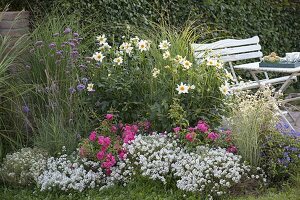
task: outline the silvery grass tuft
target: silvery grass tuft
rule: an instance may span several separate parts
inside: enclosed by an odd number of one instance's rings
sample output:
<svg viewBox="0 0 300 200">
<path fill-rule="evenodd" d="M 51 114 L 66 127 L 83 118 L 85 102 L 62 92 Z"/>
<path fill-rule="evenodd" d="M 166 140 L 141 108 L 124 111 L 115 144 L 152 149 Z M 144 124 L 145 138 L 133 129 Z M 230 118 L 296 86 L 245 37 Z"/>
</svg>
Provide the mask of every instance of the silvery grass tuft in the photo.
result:
<svg viewBox="0 0 300 200">
<path fill-rule="evenodd" d="M 21 146 L 22 143 L 26 141 L 26 135 L 24 135 L 24 121 L 22 120 L 23 116 L 21 103 L 22 101 L 22 95 L 27 92 L 26 88 L 17 81 L 17 78 L 19 74 L 20 65 L 23 61 L 24 55 L 26 54 L 27 44 L 27 40 L 26 36 L 18 38 L 15 42 L 8 36 L 4 36 L 0 35 L 0 114 L 0 158 L 2 158 L 9 150 L 14 149 L 18 146 Z M 1 15 L 0 20 L 1 22 Z"/>
<path fill-rule="evenodd" d="M 270 87 L 264 86 L 252 95 L 249 91 L 245 92 L 240 92 L 235 95 L 235 99 L 232 105 L 232 112 L 230 120 L 232 131 L 234 141 L 238 149 L 238 151 L 242 157 L 252 165 L 257 167 L 260 163 L 261 151 L 261 145 L 266 135 L 275 131 L 275 126 L 278 121 L 277 108 L 276 101 L 272 95 L 272 90 Z"/>
</svg>

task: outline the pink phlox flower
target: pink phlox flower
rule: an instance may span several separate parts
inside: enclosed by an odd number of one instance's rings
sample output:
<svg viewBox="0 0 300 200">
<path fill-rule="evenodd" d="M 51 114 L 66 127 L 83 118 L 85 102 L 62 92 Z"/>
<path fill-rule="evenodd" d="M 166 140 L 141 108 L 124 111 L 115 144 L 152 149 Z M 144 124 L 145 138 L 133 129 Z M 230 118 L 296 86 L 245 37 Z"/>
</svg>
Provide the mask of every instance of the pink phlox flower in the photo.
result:
<svg viewBox="0 0 300 200">
<path fill-rule="evenodd" d="M 105 171 L 105 172 L 107 176 L 111 176 L 110 175 L 112 172 L 110 168 L 107 168 Z"/>
<path fill-rule="evenodd" d="M 237 150 L 236 146 L 232 145 L 227 148 L 227 152 L 233 153 L 237 153 Z"/>
<path fill-rule="evenodd" d="M 106 147 L 108 147 L 110 145 L 111 141 L 109 137 L 99 136 L 98 139 L 98 143 L 103 146 Z"/>
<path fill-rule="evenodd" d="M 126 157 L 126 151 L 127 150 L 123 149 L 118 152 L 118 153 L 120 160 L 124 160 Z"/>
<path fill-rule="evenodd" d="M 206 123 L 206 122 L 200 120 L 197 125 L 196 128 L 200 131 L 204 133 L 208 131 L 209 127 Z"/>
<path fill-rule="evenodd" d="M 193 142 L 196 136 L 196 133 L 194 132 L 189 132 L 191 133 L 187 133 L 185 137 L 187 137 L 185 138 L 191 142 Z"/>
<path fill-rule="evenodd" d="M 105 156 L 105 151 L 99 151 L 96 156 L 97 156 L 98 161 L 99 160 L 102 160 Z"/>
<path fill-rule="evenodd" d="M 172 129 L 174 130 L 173 131 L 176 133 L 177 133 L 182 129 L 180 127 L 176 127 Z"/>
<path fill-rule="evenodd" d="M 138 132 L 139 127 L 136 125 L 132 125 L 132 131 L 136 133 Z"/>
<path fill-rule="evenodd" d="M 87 152 L 86 153 L 86 149 L 84 147 L 80 147 L 79 151 L 79 155 L 82 157 L 85 157 Z"/>
<path fill-rule="evenodd" d="M 106 168 L 106 169 L 111 167 L 115 165 L 116 163 L 115 157 L 111 154 L 113 153 L 108 153 L 106 156 L 106 158 L 105 163 L 104 161 L 101 165 L 102 168 Z"/>
<path fill-rule="evenodd" d="M 231 133 L 231 130 L 226 130 L 225 133 L 227 135 L 231 135 L 232 131 Z"/>
<path fill-rule="evenodd" d="M 111 141 L 110 137 L 105 137 L 104 140 L 104 146 L 108 147 L 111 143 Z"/>
<path fill-rule="evenodd" d="M 127 132 L 123 134 L 123 142 L 127 144 L 131 141 L 135 139 L 135 135 L 134 132 Z"/>
<path fill-rule="evenodd" d="M 144 127 L 145 130 L 149 130 L 151 126 L 151 125 L 150 121 L 146 121 L 143 123 Z"/>
<path fill-rule="evenodd" d="M 214 141 L 220 137 L 220 135 L 218 133 L 210 132 L 207 137 L 209 139 L 213 140 Z"/>
<path fill-rule="evenodd" d="M 89 140 L 91 141 L 95 141 L 97 138 L 97 132 L 96 131 L 92 131 L 89 136 Z"/>
<path fill-rule="evenodd" d="M 104 138 L 106 137 L 102 136 L 99 136 L 98 139 L 98 144 L 103 145 L 104 145 L 105 141 L 104 143 Z"/>
<path fill-rule="evenodd" d="M 106 114 L 106 119 L 110 121 L 113 120 L 114 116 L 113 114 Z"/>
<path fill-rule="evenodd" d="M 133 126 L 127 125 L 123 128 L 123 141 L 124 143 L 128 143 L 133 140 L 134 140 L 136 134 L 138 130 L 138 126 L 134 125 Z"/>
<path fill-rule="evenodd" d="M 189 132 L 193 132 L 197 129 L 194 127 L 190 127 L 188 128 Z"/>
<path fill-rule="evenodd" d="M 118 129 L 117 126 L 113 125 L 111 128 L 111 132 L 114 133 L 116 133 Z"/>
</svg>

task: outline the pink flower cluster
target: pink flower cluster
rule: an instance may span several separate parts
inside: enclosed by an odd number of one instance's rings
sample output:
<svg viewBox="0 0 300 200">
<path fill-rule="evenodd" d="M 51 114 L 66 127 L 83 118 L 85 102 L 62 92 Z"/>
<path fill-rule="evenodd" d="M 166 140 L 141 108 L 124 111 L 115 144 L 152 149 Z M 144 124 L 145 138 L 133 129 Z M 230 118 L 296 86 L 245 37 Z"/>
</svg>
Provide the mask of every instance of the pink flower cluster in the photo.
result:
<svg viewBox="0 0 300 200">
<path fill-rule="evenodd" d="M 111 174 L 111 170 L 110 168 L 116 164 L 116 160 L 113 154 L 112 153 L 108 153 L 106 156 L 106 157 L 105 161 L 101 164 L 101 167 L 105 169 L 107 175 L 110 175 Z"/>
<path fill-rule="evenodd" d="M 180 128 L 182 127 L 177 127 L 173 128 L 174 134 L 176 139 L 180 139 L 182 140 L 184 144 L 197 145 L 205 143 L 216 147 L 220 147 L 227 148 L 227 151 L 233 153 L 237 153 L 237 149 L 232 142 L 231 134 L 231 130 L 219 130 L 218 132 L 214 131 L 211 130 L 209 126 L 205 121 L 201 120 L 199 120 L 195 127 L 189 127 L 186 129 Z"/>
<path fill-rule="evenodd" d="M 220 136 L 219 134 L 214 132 L 210 132 L 207 136 L 207 138 L 213 141 L 217 140 Z"/>
<path fill-rule="evenodd" d="M 79 152 L 80 156 L 90 158 L 94 160 L 98 160 L 101 164 L 101 166 L 108 176 L 111 172 L 111 167 L 115 165 L 118 160 L 124 160 L 127 155 L 126 149 L 123 149 L 122 146 L 125 143 L 130 143 L 130 141 L 134 140 L 136 135 L 140 131 L 144 133 L 149 132 L 151 124 L 149 121 L 144 121 L 134 124 L 125 124 L 125 125 L 120 122 L 116 122 L 116 116 L 112 114 L 108 114 L 104 115 L 105 119 L 100 123 L 100 127 L 90 133 L 88 137 L 82 141 L 80 145 Z"/>
<path fill-rule="evenodd" d="M 209 129 L 209 127 L 205 121 L 200 120 L 200 122 L 199 120 L 195 128 L 196 129 L 204 133 L 206 133 Z"/>
<path fill-rule="evenodd" d="M 123 142 L 126 143 L 126 144 L 135 139 L 135 136 L 138 132 L 138 126 L 136 125 L 125 125 L 125 127 L 123 127 L 123 133 L 122 138 L 123 136 Z"/>
</svg>

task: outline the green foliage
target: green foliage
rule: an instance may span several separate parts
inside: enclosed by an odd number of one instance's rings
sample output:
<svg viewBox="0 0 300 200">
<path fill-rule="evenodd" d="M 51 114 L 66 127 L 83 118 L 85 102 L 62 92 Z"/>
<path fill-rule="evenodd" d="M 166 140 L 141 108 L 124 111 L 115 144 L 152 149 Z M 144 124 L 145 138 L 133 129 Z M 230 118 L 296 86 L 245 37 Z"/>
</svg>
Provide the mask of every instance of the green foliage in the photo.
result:
<svg viewBox="0 0 300 200">
<path fill-rule="evenodd" d="M 185 123 L 190 122 L 194 124 L 199 118 L 205 119 L 211 123 L 218 123 L 225 107 L 223 100 L 224 96 L 219 89 L 226 79 L 224 69 L 208 66 L 205 61 L 200 65 L 194 60 L 192 51 L 189 46 L 196 38 L 193 25 L 188 24 L 185 28 L 178 30 L 172 27 L 165 25 L 157 25 L 153 24 L 151 29 L 135 31 L 141 39 L 135 38 L 125 37 L 122 44 L 117 42 L 113 43 L 109 39 L 105 42 L 112 44 L 112 48 L 110 48 L 100 45 L 100 50 L 104 57 L 103 61 L 98 63 L 93 61 L 88 67 L 88 74 L 86 75 L 94 85 L 95 92 L 90 92 L 88 96 L 91 102 L 90 105 L 96 105 L 96 111 L 106 113 L 111 109 L 119 111 L 122 120 L 131 123 L 145 118 L 151 121 L 155 130 L 170 130 L 171 126 L 177 119 L 169 115 L 169 110 L 174 98 L 178 98 L 178 103 L 186 113 L 187 118 Z M 181 95 L 176 89 L 183 82 L 189 90 Z M 159 44 L 163 41 L 169 41 L 171 46 L 163 50 L 159 48 Z M 147 49 L 142 51 L 137 43 L 145 41 L 146 38 Z M 130 53 L 121 48 L 125 44 L 130 44 L 132 49 Z M 123 59 L 122 63 L 118 64 L 113 60 L 117 58 Z M 171 55 L 164 57 L 166 52 Z M 186 62 L 188 66 L 183 65 Z"/>
<path fill-rule="evenodd" d="M 187 119 L 187 114 L 185 110 L 184 110 L 180 104 L 180 100 L 178 99 L 173 99 L 173 103 L 170 106 L 169 113 L 169 117 L 173 122 L 173 124 L 171 124 L 175 127 L 176 126 L 185 127 L 189 126 L 189 123 Z"/>
<path fill-rule="evenodd" d="M 262 161 L 261 165 L 262 165 L 267 175 L 270 182 L 278 186 L 280 186 L 283 182 L 300 173 L 300 140 L 296 138 L 287 135 L 283 135 L 278 132 L 270 132 L 266 137 L 261 149 L 262 153 Z"/>
<path fill-rule="evenodd" d="M 199 200 L 199 194 L 187 193 L 175 188 L 171 188 L 167 189 L 164 184 L 157 181 L 148 180 L 140 179 L 131 182 L 124 187 L 119 185 L 116 185 L 111 188 L 100 190 L 91 190 L 84 192 L 71 193 L 69 194 L 55 192 L 43 192 L 37 191 L 33 192 L 32 189 L 15 189 L 3 187 L 0 187 L 0 194 L 2 194 L 2 199 L 7 200 L 12 200 L 10 199 L 18 200 L 29 199 L 27 200 L 54 199 L 58 200 L 75 199 L 93 199 L 97 200 L 108 199 L 120 200 L 127 199 L 132 199 L 136 200 L 141 199 L 150 200 L 157 199 L 172 200 L 176 199 Z M 238 197 L 231 195 L 223 199 L 233 200 L 278 200 L 287 199 L 296 200 L 300 194 L 299 185 L 299 181 L 284 187 L 284 189 L 279 191 L 273 188 L 263 192 L 257 191 L 258 194 L 253 194 L 250 196 L 243 195 Z"/>
</svg>

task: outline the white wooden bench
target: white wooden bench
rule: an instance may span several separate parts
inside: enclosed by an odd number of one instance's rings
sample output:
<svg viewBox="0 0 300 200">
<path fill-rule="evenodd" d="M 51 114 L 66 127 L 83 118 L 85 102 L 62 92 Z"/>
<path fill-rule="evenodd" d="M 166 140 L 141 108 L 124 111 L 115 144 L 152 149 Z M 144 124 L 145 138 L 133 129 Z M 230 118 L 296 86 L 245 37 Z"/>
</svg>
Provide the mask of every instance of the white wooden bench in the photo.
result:
<svg viewBox="0 0 300 200">
<path fill-rule="evenodd" d="M 250 71 L 251 74 L 254 80 L 245 83 L 239 81 L 236 74 L 235 69 L 244 69 L 251 68 L 255 69 L 258 68 L 263 55 L 261 51 L 261 46 L 259 43 L 259 36 L 255 36 L 247 39 L 227 39 L 218 41 L 213 43 L 205 44 L 192 44 L 193 49 L 195 58 L 201 60 L 203 59 L 204 54 L 208 54 L 211 56 L 216 56 L 226 64 L 227 62 L 228 64 L 235 83 L 234 85 L 231 85 L 231 90 L 246 90 L 251 89 L 258 88 L 262 85 L 266 85 L 270 84 L 273 85 L 283 83 L 287 81 L 292 81 L 296 79 L 296 77 L 291 78 L 290 76 L 283 76 L 278 78 L 274 78 L 270 79 L 267 73 L 263 71 L 265 78 L 259 80 L 255 73 L 260 73 L 258 72 Z M 242 61 L 247 63 L 241 64 L 234 64 L 238 61 Z M 253 62 L 256 58 L 257 62 Z M 251 62 L 248 61 L 251 60 Z"/>
</svg>

